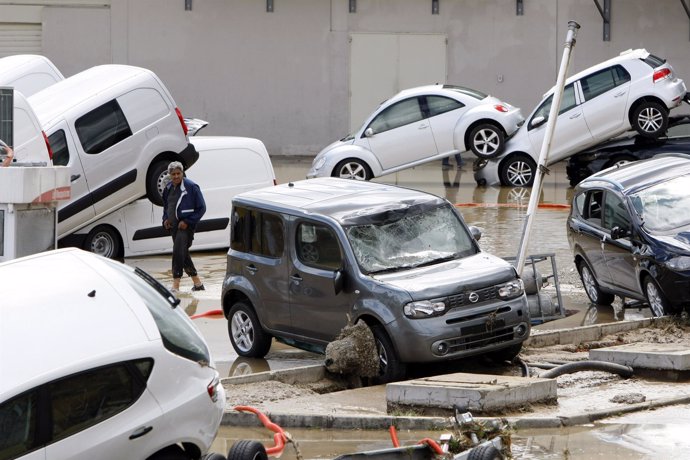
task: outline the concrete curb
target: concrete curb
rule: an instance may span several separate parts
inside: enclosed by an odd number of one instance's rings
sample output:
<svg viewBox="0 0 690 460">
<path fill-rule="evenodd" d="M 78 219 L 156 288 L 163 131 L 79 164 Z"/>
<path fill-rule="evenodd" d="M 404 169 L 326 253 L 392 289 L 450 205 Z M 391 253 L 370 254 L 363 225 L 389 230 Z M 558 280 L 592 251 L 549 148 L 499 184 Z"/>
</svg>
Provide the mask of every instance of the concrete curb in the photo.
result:
<svg viewBox="0 0 690 460">
<path fill-rule="evenodd" d="M 538 348 L 555 345 L 578 344 L 585 342 L 601 340 L 605 336 L 649 326 L 658 319 L 652 318 L 644 318 L 646 319 L 624 321 L 611 323 L 552 330 L 538 330 L 532 329 L 530 336 L 524 343 L 525 346 Z"/>
</svg>

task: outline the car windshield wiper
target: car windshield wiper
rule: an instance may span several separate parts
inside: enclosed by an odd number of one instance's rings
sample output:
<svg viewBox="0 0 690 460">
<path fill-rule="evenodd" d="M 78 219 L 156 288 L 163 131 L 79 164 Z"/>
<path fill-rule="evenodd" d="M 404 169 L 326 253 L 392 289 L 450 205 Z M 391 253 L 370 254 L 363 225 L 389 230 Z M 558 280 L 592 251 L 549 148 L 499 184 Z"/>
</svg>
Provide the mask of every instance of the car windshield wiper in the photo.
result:
<svg viewBox="0 0 690 460">
<path fill-rule="evenodd" d="M 162 284 L 157 280 L 145 271 L 139 267 L 135 267 L 134 272 L 156 290 L 161 295 L 166 298 L 173 308 L 180 304 L 180 299 L 175 297 L 175 295 Z"/>
<path fill-rule="evenodd" d="M 436 264 L 445 262 L 456 259 L 460 256 L 461 253 L 457 252 L 448 256 L 443 257 L 424 262 L 414 265 L 413 268 L 422 267 Z"/>
</svg>

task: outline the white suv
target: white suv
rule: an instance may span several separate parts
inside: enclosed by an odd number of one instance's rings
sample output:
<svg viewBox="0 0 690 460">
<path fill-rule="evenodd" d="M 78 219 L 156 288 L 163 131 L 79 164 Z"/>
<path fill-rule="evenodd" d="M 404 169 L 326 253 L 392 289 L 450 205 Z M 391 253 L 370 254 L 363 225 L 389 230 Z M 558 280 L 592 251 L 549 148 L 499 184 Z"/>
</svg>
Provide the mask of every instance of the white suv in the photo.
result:
<svg viewBox="0 0 690 460">
<path fill-rule="evenodd" d="M 601 142 L 612 138 L 632 128 L 644 136 L 655 138 L 661 136 L 667 129 L 669 111 L 681 104 L 686 96 L 686 87 L 683 80 L 675 76 L 673 69 L 665 60 L 650 54 L 643 49 L 625 51 L 614 58 L 587 69 L 567 79 L 547 164 L 554 163 Z M 532 184 L 543 140 L 554 91 L 553 87 L 529 117 L 527 121 L 507 143 L 503 154 L 489 160 L 477 160 L 474 165 L 475 179 L 479 185 L 491 185 L 528 186 Z"/>
<path fill-rule="evenodd" d="M 224 409 L 225 394 L 205 341 L 170 292 L 143 271 L 76 249 L 67 249 L 42 253 L 0 264 L 0 277 L 3 294 L 0 319 L 0 459 L 41 459 L 50 458 L 91 459 L 199 459 L 207 452 L 216 435 Z"/>
</svg>

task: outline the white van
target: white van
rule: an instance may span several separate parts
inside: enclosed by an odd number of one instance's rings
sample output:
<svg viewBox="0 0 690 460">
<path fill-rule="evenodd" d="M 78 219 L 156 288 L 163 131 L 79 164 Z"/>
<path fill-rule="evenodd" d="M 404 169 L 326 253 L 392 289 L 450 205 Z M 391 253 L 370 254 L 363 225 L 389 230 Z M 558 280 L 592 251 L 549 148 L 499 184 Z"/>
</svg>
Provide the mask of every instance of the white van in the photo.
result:
<svg viewBox="0 0 690 460">
<path fill-rule="evenodd" d="M 188 141 L 186 124 L 171 95 L 159 78 L 151 70 L 127 65 L 104 65 L 93 67 L 54 84 L 31 96 L 29 101 L 49 139 L 53 152 L 53 164 L 71 167 L 72 200 L 60 206 L 58 213 L 58 237 L 63 237 L 137 199 L 145 196 L 158 205 L 162 203 L 162 192 L 168 164 L 172 161 L 181 161 L 187 169 L 198 159 L 198 153 Z"/>
<path fill-rule="evenodd" d="M 276 184 L 275 174 L 265 146 L 260 140 L 240 137 L 222 137 L 197 136 L 189 138 L 200 154 L 199 159 L 186 175 L 200 185 L 208 209 L 197 227 L 192 250 L 227 249 L 229 245 L 229 220 L 231 213 L 231 200 L 236 194 Z M 162 228 L 162 207 L 154 205 L 147 199 L 140 199 L 121 208 L 59 241 L 61 247 L 76 246 L 103 256 L 113 258 L 152 254 L 170 253 L 172 249 L 171 235 Z"/>
<path fill-rule="evenodd" d="M 11 142 L 14 153 L 13 164 L 29 164 L 37 166 L 47 166 L 51 165 L 52 159 L 52 152 L 49 145 L 48 140 L 34 111 L 23 94 L 15 89 L 13 93 L 13 117 L 14 121 L 13 128 L 13 139 Z"/>
<path fill-rule="evenodd" d="M 56 83 L 64 79 L 64 76 L 50 60 L 44 56 L 25 54 L 23 55 L 14 55 L 0 58 L 0 86 L 11 86 L 28 97 L 39 91 Z"/>
</svg>

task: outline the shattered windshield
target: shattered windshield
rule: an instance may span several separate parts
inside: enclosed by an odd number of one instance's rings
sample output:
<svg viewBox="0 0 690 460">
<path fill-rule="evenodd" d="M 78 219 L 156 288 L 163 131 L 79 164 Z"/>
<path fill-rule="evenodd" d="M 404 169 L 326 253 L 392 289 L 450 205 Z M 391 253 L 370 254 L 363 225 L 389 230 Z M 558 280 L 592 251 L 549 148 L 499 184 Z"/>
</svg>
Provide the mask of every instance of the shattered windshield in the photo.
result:
<svg viewBox="0 0 690 460">
<path fill-rule="evenodd" d="M 690 188 L 690 176 L 684 175 L 652 186 L 631 195 L 631 200 L 636 211 L 642 220 L 646 229 L 652 231 L 667 231 L 690 225 L 690 196 L 687 192 Z"/>
<path fill-rule="evenodd" d="M 363 272 L 371 274 L 429 265 L 478 253 L 478 249 L 472 237 L 463 225 L 451 206 L 446 204 L 435 208 L 424 207 L 422 213 L 412 208 L 403 213 L 383 214 L 380 219 L 372 218 L 367 224 L 347 226 L 345 230 L 356 257 Z"/>
</svg>

